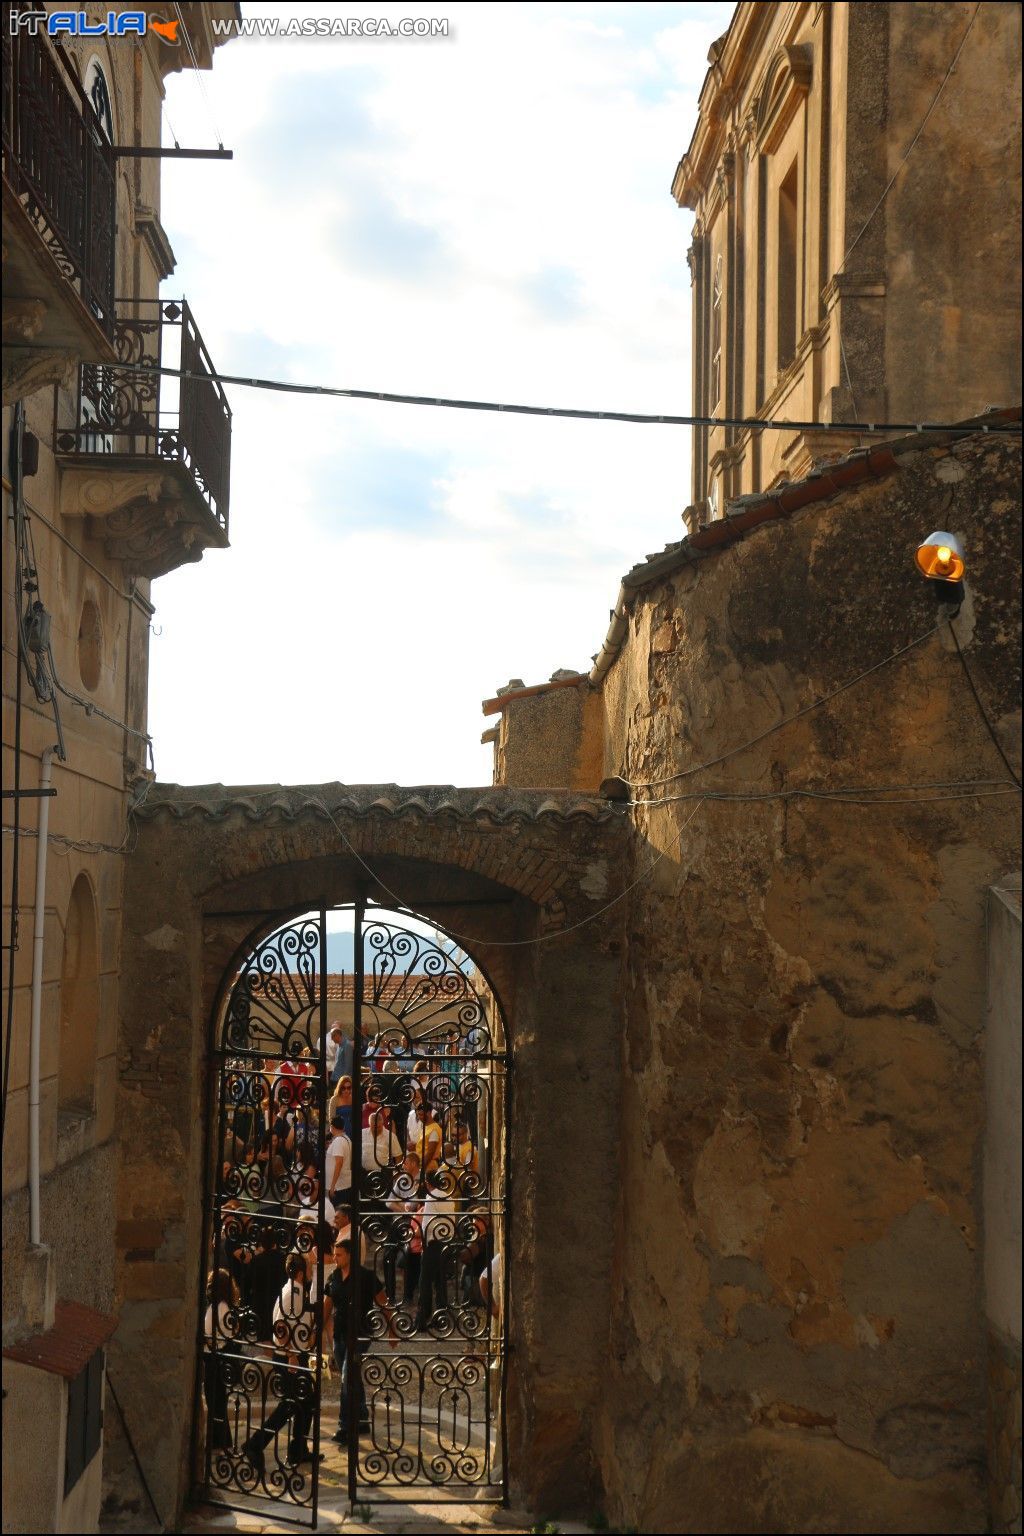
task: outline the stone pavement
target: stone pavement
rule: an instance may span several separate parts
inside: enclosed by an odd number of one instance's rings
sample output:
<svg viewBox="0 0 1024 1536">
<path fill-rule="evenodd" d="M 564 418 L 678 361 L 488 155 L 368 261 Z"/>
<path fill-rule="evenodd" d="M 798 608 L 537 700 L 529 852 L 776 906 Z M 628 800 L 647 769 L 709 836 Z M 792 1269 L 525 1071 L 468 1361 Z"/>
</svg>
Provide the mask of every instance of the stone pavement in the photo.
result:
<svg viewBox="0 0 1024 1536">
<path fill-rule="evenodd" d="M 348 1501 L 329 1497 L 320 1504 L 318 1530 L 330 1532 L 343 1530 L 349 1536 L 375 1536 L 381 1532 L 391 1536 L 419 1533 L 429 1536 L 453 1536 L 457 1532 L 517 1536 L 532 1532 L 563 1533 L 567 1536 L 587 1536 L 592 1527 L 578 1521 L 564 1520 L 545 1521 L 518 1511 L 483 1504 L 427 1502 L 415 1504 L 390 1500 L 373 1506 L 357 1505 L 354 1513 L 349 1510 Z M 247 1536 L 262 1536 L 266 1533 L 286 1533 L 295 1536 L 297 1525 L 283 1523 L 263 1514 L 244 1514 L 205 1506 L 186 1519 L 185 1536 L 197 1536 L 201 1533 L 243 1533 Z"/>
</svg>

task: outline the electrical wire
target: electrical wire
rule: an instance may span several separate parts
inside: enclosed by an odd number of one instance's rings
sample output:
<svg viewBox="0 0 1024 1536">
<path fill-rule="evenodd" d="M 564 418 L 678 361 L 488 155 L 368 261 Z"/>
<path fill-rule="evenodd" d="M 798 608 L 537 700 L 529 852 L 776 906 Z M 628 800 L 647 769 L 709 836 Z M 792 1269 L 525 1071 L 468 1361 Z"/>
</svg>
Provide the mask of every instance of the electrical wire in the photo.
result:
<svg viewBox="0 0 1024 1536">
<path fill-rule="evenodd" d="M 750 803 L 755 802 L 788 801 L 795 799 L 831 800 L 842 803 L 866 806 L 881 805 L 925 804 L 970 798 L 1020 794 L 1021 788 L 1004 780 L 974 780 L 898 785 L 841 787 L 828 790 L 803 787 L 775 791 L 704 789 L 646 800 L 628 801 L 630 808 L 650 808 L 700 799 L 709 801 Z M 925 795 L 915 795 L 917 790 L 948 791 Z"/>
<path fill-rule="evenodd" d="M 648 780 L 622 780 L 630 790 L 655 788 L 687 778 L 723 763 L 744 752 L 789 725 L 815 711 L 928 640 L 940 630 L 941 624 L 936 625 L 865 670 L 790 715 L 784 717 L 753 737 L 714 758 L 667 776 Z"/>
<path fill-rule="evenodd" d="M 0 1109 L 0 1144 L 2 1144 L 5 1128 L 12 1054 L 15 978 L 15 959 L 19 944 L 20 905 L 19 899 L 20 850 L 22 832 L 20 824 L 22 669 L 22 667 L 18 664 L 15 688 L 15 714 L 13 751 L 14 761 L 13 784 L 14 794 L 12 827 L 2 829 L 13 834 L 11 869 L 12 890 L 10 912 L 7 977 L 7 988 L 2 1085 L 2 1105 Z"/>
<path fill-rule="evenodd" d="M 704 801 L 741 802 L 785 801 L 800 798 L 859 805 L 917 805 L 1019 793 L 1020 785 L 1010 769 L 1014 784 L 1000 780 L 982 779 L 871 786 L 844 786 L 831 790 L 802 788 L 782 791 L 700 790 L 649 800 L 632 800 L 622 810 L 696 800 L 696 805 L 679 830 L 677 842 Z M 941 622 L 847 681 L 747 741 L 702 764 L 656 780 L 622 781 L 632 790 L 673 783 L 729 760 L 794 722 L 813 712 L 924 643 L 941 629 Z M 647 878 L 668 850 L 664 849 L 651 865 L 609 902 L 571 926 L 526 940 L 490 941 L 448 930 L 454 940 L 499 948 L 523 948 L 552 941 L 580 929 L 607 912 Z M 353 844 L 325 801 L 312 797 L 306 802 L 327 818 L 354 859 L 379 889 L 402 909 L 407 903 L 387 886 Z M 277 787 L 254 793 L 277 796 L 280 792 Z M 917 795 L 922 789 L 933 793 Z"/>
<path fill-rule="evenodd" d="M 212 369 L 202 373 L 167 366 L 131 364 L 132 375 L 163 375 L 209 384 L 211 379 L 220 384 L 307 396 L 354 399 L 382 403 L 563 419 L 605 421 L 647 425 L 724 427 L 850 435 L 954 433 L 964 437 L 980 434 L 1020 437 L 1021 422 L 850 422 L 834 423 L 761 417 L 733 417 L 634 412 L 546 406 L 446 397 L 436 397 L 323 385 L 313 385 L 225 373 Z"/>
<path fill-rule="evenodd" d="M 87 716 L 95 716 L 115 726 L 129 735 L 144 742 L 147 747 L 150 770 L 154 768 L 153 743 L 151 736 L 146 732 L 132 726 L 105 711 L 91 700 L 85 698 L 65 685 L 57 675 L 52 656 L 52 650 L 48 650 L 52 684 L 59 692 L 84 710 Z"/>
<path fill-rule="evenodd" d="M 35 669 L 33 673 L 29 660 L 30 650 L 25 629 L 24 606 L 19 594 L 18 600 L 18 627 L 19 643 L 25 663 L 33 678 L 33 685 L 39 698 L 53 704 L 59 739 L 58 757 L 62 762 L 67 760 L 55 694 L 58 692 L 83 709 L 87 716 L 96 716 L 146 744 L 150 769 L 154 766 L 153 742 L 149 734 L 112 715 L 92 700 L 84 697 L 62 682 L 57 670 L 51 643 L 46 644 L 45 652 L 35 653 Z M 24 514 L 23 506 L 22 527 L 25 558 L 33 574 L 33 589 L 38 593 L 37 566 L 30 517 Z"/>
<path fill-rule="evenodd" d="M 219 148 L 223 149 L 224 145 L 215 116 L 198 61 L 180 4 L 175 0 L 174 7 L 185 41 L 189 56 L 210 121 Z"/>
<path fill-rule="evenodd" d="M 180 144 L 168 111 L 165 100 L 162 105 L 163 115 L 172 139 L 173 145 L 175 149 L 180 149 Z"/>
<path fill-rule="evenodd" d="M 139 830 L 135 814 L 144 803 L 152 786 L 152 781 L 148 779 L 143 792 L 129 808 L 125 833 L 120 844 L 116 845 L 100 841 L 73 839 L 60 834 L 48 833 L 48 845 L 56 845 L 56 850 L 66 856 L 72 852 L 105 853 L 116 855 L 129 855 L 134 852 L 138 842 Z M 22 829 L 21 836 L 38 837 L 38 829 Z M 5 826 L 2 830 L 6 836 L 11 830 Z"/>
<path fill-rule="evenodd" d="M 22 691 L 22 667 L 19 658 L 16 662 L 14 733 L 13 742 L 13 805 L 11 877 L 12 883 L 10 909 L 2 1093 L 0 1104 L 0 1145 L 4 1137 L 12 1055 L 16 958 L 18 948 L 20 907 L 19 890 L 21 830 L 20 821 Z M 16 490 L 13 510 L 16 521 L 19 514 L 24 420 L 23 401 L 16 402 L 11 433 L 11 455 L 15 460 L 12 470 Z"/>
<path fill-rule="evenodd" d="M 1003 763 L 1018 789 L 1022 788 L 1020 779 L 1008 757 L 999 739 L 992 721 L 981 698 L 970 668 L 956 632 L 955 615 L 949 619 L 949 626 L 958 656 L 980 716 L 995 747 Z"/>
<path fill-rule="evenodd" d="M 524 948 L 558 940 L 590 924 L 617 904 L 648 878 L 654 869 L 678 842 L 700 808 L 699 800 L 671 842 L 656 855 L 647 869 L 608 902 L 575 923 L 551 932 L 522 940 L 492 940 L 464 934 L 446 928 L 446 935 L 460 943 L 464 942 L 482 948 Z M 321 811 L 331 823 L 356 861 L 370 877 L 376 886 L 395 902 L 399 908 L 407 909 L 407 902 L 385 884 L 353 845 L 326 804 L 312 798 L 308 803 Z"/>
</svg>

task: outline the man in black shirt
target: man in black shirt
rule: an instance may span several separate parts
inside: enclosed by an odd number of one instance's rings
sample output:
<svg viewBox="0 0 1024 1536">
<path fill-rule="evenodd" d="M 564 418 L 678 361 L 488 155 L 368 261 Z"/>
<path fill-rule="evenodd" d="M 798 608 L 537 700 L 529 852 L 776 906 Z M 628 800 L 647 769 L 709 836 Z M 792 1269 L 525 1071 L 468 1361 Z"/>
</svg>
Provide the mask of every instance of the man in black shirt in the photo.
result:
<svg viewBox="0 0 1024 1536">
<path fill-rule="evenodd" d="M 386 1291 L 374 1271 L 364 1267 L 354 1267 L 352 1241 L 341 1238 L 334 1246 L 336 1266 L 324 1287 L 324 1325 L 333 1327 L 333 1352 L 341 1377 L 341 1389 L 338 1428 L 333 1439 L 344 1445 L 348 1439 L 348 1392 L 347 1361 L 350 1307 L 356 1308 L 355 1330 L 357 1343 L 352 1361 L 355 1377 L 359 1431 L 370 1429 L 369 1413 L 360 1368 L 360 1355 L 364 1342 L 371 1334 L 373 1308 L 378 1307 L 386 1318 L 392 1347 L 395 1343 L 393 1318 Z"/>
</svg>

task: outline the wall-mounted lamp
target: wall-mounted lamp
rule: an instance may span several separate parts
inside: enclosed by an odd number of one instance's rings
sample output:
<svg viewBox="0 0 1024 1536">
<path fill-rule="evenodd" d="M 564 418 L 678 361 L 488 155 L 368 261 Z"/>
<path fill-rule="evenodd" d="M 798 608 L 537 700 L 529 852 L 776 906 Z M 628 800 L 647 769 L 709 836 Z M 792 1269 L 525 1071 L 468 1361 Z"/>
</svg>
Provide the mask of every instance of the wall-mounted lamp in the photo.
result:
<svg viewBox="0 0 1024 1536">
<path fill-rule="evenodd" d="M 965 561 L 961 541 L 954 535 L 945 531 L 935 531 L 917 549 L 915 558 L 918 568 L 927 579 L 956 583 L 961 582 L 965 571 Z"/>
<path fill-rule="evenodd" d="M 959 609 L 965 597 L 963 581 L 965 562 L 962 544 L 956 535 L 942 530 L 932 533 L 919 545 L 915 554 L 915 561 L 919 570 L 932 584 L 934 594 L 941 609 L 949 609 L 952 617 Z"/>
</svg>

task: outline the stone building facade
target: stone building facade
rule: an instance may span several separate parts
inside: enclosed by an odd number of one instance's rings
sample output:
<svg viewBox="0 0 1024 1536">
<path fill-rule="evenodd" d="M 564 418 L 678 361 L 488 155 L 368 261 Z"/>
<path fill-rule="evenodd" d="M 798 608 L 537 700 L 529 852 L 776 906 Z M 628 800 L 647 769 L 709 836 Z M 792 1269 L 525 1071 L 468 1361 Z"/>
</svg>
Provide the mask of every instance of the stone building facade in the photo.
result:
<svg viewBox="0 0 1024 1536">
<path fill-rule="evenodd" d="M 127 814 L 152 779 L 145 731 L 151 579 L 226 542 L 226 482 L 218 507 L 200 484 L 184 393 L 173 425 L 180 451 L 166 434 L 168 402 L 151 375 L 129 373 L 117 364 L 172 362 L 199 337 L 189 313 L 157 299 L 175 260 L 160 221 L 160 159 L 124 152 L 159 148 L 165 77 L 192 64 L 182 38 L 45 35 L 10 22 L 4 13 L 3 300 L 3 871 L 4 1003 L 11 979 L 10 1052 L 5 1064 L 3 1208 L 4 1529 L 94 1529 L 100 1501 L 102 1373 L 91 1364 L 113 1327 L 118 1002 Z M 201 69 L 212 63 L 211 16 L 237 14 L 235 5 L 184 5 L 181 12 Z M 27 1423 L 38 1430 L 41 1455 L 27 1464 L 8 1450 L 23 1442 Z M 72 1467 L 77 1412 L 87 1415 L 87 1465 Z M 91 1366 L 84 1411 L 76 1383 Z M 216 400 L 223 442 L 230 425 Z"/>
<path fill-rule="evenodd" d="M 937 3 L 738 4 L 728 32 L 712 46 L 694 134 L 674 176 L 673 196 L 696 215 L 690 259 L 693 293 L 693 403 L 700 415 L 831 424 L 836 433 L 762 432 L 742 426 L 701 427 L 694 434 L 691 528 L 722 514 L 729 499 L 804 476 L 817 456 L 849 450 L 855 441 L 844 422 L 953 422 L 1020 399 L 1019 319 L 1020 309 L 1020 9 L 1013 4 L 938 4 Z"/>
<path fill-rule="evenodd" d="M 822 451 L 788 436 L 697 442 L 723 512 L 625 575 L 594 670 L 495 698 L 496 784 L 491 790 L 157 785 L 145 770 L 145 654 L 150 580 L 226 539 L 226 527 L 196 481 L 142 450 L 99 394 L 65 383 L 68 362 L 116 363 L 103 304 L 61 287 L 33 247 L 5 158 L 5 247 L 11 254 L 12 393 L 20 438 L 38 439 L 38 467 L 4 461 L 15 530 L 31 521 L 38 594 L 53 617 L 52 660 L 24 629 L 26 554 L 5 560 L 5 785 L 12 779 L 18 646 L 58 676 L 65 761 L 54 763 L 37 981 L 24 935 L 16 954 L 5 1199 L 5 1425 L 44 1425 L 42 1466 L 5 1483 L 5 1527 L 36 1530 L 42 1478 L 48 1529 L 89 1527 L 98 1502 L 99 1458 L 67 1504 L 64 1489 L 70 1341 L 109 1351 L 111 1375 L 162 1523 L 176 1525 L 194 1482 L 199 1315 L 205 1270 L 202 1195 L 214 1002 L 256 912 L 294 912 L 376 891 L 459 932 L 500 998 L 512 1050 L 508 1433 L 511 1492 L 539 1512 L 602 1510 L 610 1521 L 651 1531 L 970 1531 L 1019 1529 L 1019 795 L 1019 434 L 1019 411 L 853 451 L 840 431 Z M 971 18 L 967 6 L 743 6 L 714 58 L 685 182 L 698 197 L 722 155 L 721 208 L 698 228 L 722 263 L 720 397 L 790 415 L 807 387 L 810 420 L 850 421 L 869 397 L 892 418 L 922 336 L 935 363 L 928 415 L 1013 402 L 1003 259 L 993 233 L 987 308 L 938 243 L 907 234 L 920 213 L 899 181 L 855 251 L 882 264 L 837 263 L 906 149 L 903 130 L 927 109 L 908 51 L 948 62 Z M 779 341 L 738 262 L 755 187 L 790 212 L 800 296 L 794 359 L 768 379 Z M 117 161 L 117 267 L 135 337 L 171 256 L 159 224 L 158 162 Z M 100 56 L 115 140 L 155 144 L 161 76 L 178 58 L 155 41 Z M 963 537 L 969 571 L 955 642 L 912 558 L 937 521 Z M 37 788 L 55 713 L 22 679 L 20 783 Z M 18 909 L 34 910 L 39 800 L 20 806 Z M 31 1082 L 39 1082 L 41 1244 L 27 1244 Z M 998 76 L 1013 15 L 999 4 L 980 8 L 971 31 Z M 722 136 L 745 130 L 752 110 L 753 183 Z M 981 231 L 994 217 L 987 171 L 971 189 Z M 209 7 L 183 7 L 207 66 Z M 94 88 L 93 59 L 55 60 Z M 776 290 L 780 264 L 761 225 L 765 270 Z M 959 347 L 957 312 L 989 343 Z M 938 196 L 928 153 L 914 197 Z M 34 995 L 41 1029 L 38 1074 L 29 1048 Z M 966 48 L 948 96 L 978 65 Z M 765 379 L 745 393 L 760 345 Z M 961 110 L 969 144 L 978 90 Z"/>
</svg>

